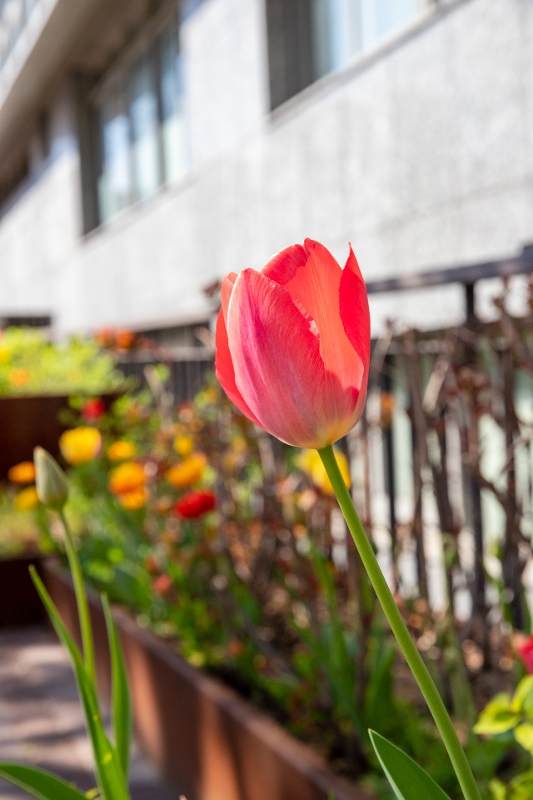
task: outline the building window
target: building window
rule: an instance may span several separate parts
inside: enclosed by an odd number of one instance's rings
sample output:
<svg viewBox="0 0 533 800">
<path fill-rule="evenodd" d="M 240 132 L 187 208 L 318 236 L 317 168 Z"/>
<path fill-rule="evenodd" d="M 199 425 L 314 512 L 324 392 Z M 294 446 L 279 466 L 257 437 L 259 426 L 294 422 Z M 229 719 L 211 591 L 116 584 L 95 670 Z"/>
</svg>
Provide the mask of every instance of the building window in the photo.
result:
<svg viewBox="0 0 533 800">
<path fill-rule="evenodd" d="M 2 67 L 9 56 L 17 41 L 20 34 L 27 23 L 34 8 L 40 0 L 0 0 L 0 68 Z"/>
<path fill-rule="evenodd" d="M 104 222 L 133 202 L 146 200 L 154 194 L 161 185 L 179 180 L 189 168 L 189 158 L 182 72 L 182 61 L 179 46 L 179 33 L 177 25 L 172 25 L 116 79 L 112 83 L 109 89 L 102 92 L 98 102 L 98 123 L 100 138 L 100 172 L 98 180 L 99 221 Z"/>
<path fill-rule="evenodd" d="M 335 70 L 347 66 L 354 56 L 367 50 L 380 40 L 414 19 L 428 0 L 267 0 L 267 11 L 270 67 L 271 107 L 275 108 L 314 81 Z"/>
</svg>

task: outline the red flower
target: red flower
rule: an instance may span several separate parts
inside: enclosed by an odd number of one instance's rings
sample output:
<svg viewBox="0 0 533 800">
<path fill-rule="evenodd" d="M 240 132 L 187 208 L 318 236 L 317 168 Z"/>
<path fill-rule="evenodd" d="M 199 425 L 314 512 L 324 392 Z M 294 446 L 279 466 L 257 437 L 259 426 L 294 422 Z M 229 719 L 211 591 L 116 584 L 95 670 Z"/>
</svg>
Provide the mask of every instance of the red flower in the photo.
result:
<svg viewBox="0 0 533 800">
<path fill-rule="evenodd" d="M 222 283 L 222 307 L 217 320 L 216 347 L 216 374 L 228 396 L 246 416 L 282 441 L 295 446 L 307 448 L 322 448 L 344 436 L 358 421 L 362 413 L 366 395 L 370 356 L 370 321 L 367 294 L 360 270 L 351 248 L 344 271 L 323 245 L 308 239 L 302 245 L 292 245 L 274 256 L 261 272 L 245 268 L 238 276 L 231 272 Z"/>
<path fill-rule="evenodd" d="M 215 509 L 216 505 L 216 498 L 213 492 L 206 490 L 191 491 L 185 495 L 176 503 L 174 507 L 177 513 L 184 518 L 189 519 L 197 518 Z"/>
<path fill-rule="evenodd" d="M 533 674 L 533 634 L 522 644 L 517 647 L 517 651 L 525 666 L 528 674 Z"/>
<path fill-rule="evenodd" d="M 99 398 L 93 398 L 84 403 L 81 410 L 82 417 L 88 422 L 94 422 L 99 420 L 105 411 L 105 403 Z"/>
<path fill-rule="evenodd" d="M 173 582 L 171 577 L 167 574 L 162 574 L 153 581 L 152 586 L 154 592 L 160 595 L 164 595 L 168 593 L 173 586 Z"/>
</svg>

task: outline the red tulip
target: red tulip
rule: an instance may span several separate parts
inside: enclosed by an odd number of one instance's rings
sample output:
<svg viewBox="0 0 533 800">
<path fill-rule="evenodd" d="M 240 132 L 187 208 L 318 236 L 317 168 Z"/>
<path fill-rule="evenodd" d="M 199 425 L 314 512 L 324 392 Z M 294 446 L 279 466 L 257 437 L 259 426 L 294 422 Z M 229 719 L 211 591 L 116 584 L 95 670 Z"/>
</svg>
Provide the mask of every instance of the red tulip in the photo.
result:
<svg viewBox="0 0 533 800">
<path fill-rule="evenodd" d="M 533 674 L 533 636 L 530 636 L 524 643 L 517 647 L 517 651 L 525 666 L 526 670 L 528 674 Z"/>
<path fill-rule="evenodd" d="M 218 379 L 229 397 L 244 414 L 267 431 L 288 444 L 306 448 L 321 448 L 343 437 L 359 421 L 365 401 L 370 359 L 370 322 L 367 295 L 363 279 L 351 247 L 344 271 L 324 246 L 307 238 L 303 245 L 293 245 L 283 250 L 271 259 L 261 272 L 246 268 L 238 276 L 231 272 L 222 283 L 222 307 L 217 320 L 216 346 L 216 370 Z"/>
<path fill-rule="evenodd" d="M 105 403 L 99 398 L 94 398 L 86 401 L 83 405 L 81 411 L 82 416 L 86 421 L 93 422 L 99 420 L 105 412 Z"/>
<path fill-rule="evenodd" d="M 212 491 L 205 490 L 196 490 L 188 493 L 178 500 L 174 507 L 178 514 L 184 518 L 189 519 L 197 518 L 215 509 L 216 505 L 216 498 Z"/>
</svg>

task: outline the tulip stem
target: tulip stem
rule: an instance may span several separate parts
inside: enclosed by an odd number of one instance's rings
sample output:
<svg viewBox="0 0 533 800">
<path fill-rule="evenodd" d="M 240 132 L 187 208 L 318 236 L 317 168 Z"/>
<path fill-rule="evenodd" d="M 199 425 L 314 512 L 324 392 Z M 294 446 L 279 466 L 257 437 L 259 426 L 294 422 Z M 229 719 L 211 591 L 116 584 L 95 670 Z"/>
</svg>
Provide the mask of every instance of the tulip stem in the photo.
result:
<svg viewBox="0 0 533 800">
<path fill-rule="evenodd" d="M 74 544 L 70 528 L 63 510 L 60 512 L 65 531 L 66 549 L 76 597 L 85 665 L 88 677 L 92 685 L 95 686 L 95 663 L 93 637 L 88 603 L 83 581 L 81 566 Z"/>
<path fill-rule="evenodd" d="M 452 722 L 439 693 L 410 635 L 379 565 L 371 545 L 354 506 L 352 499 L 339 468 L 331 444 L 318 451 L 328 475 L 345 519 L 363 563 L 392 630 L 423 695 L 427 703 L 447 750 L 466 800 L 482 800 L 471 769 Z"/>
</svg>

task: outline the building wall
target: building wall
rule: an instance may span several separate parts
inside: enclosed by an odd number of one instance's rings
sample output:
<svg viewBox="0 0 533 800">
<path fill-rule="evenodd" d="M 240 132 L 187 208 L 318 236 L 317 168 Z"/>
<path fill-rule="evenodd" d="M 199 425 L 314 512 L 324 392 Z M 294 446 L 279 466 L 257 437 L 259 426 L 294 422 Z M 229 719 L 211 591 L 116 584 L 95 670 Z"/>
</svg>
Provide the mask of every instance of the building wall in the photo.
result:
<svg viewBox="0 0 533 800">
<path fill-rule="evenodd" d="M 161 317 L 193 317 L 208 309 L 200 288 L 228 271 L 250 266 L 260 268 L 271 254 L 287 244 L 309 236 L 322 240 L 341 261 L 351 240 L 368 279 L 434 267 L 451 266 L 512 254 L 533 238 L 533 7 L 529 0 L 466 0 L 452 4 L 381 53 L 370 55 L 342 74 L 330 75 L 270 115 L 266 114 L 266 53 L 261 0 L 206 0 L 184 21 L 184 33 L 195 167 L 181 185 L 164 190 L 144 205 L 128 209 L 105 226 L 76 241 L 77 196 L 74 153 L 65 155 L 0 223 L 0 270 L 10 276 L 3 302 L 21 303 L 29 270 L 33 277 L 32 296 L 51 302 L 61 328 L 95 327 L 106 323 L 135 324 Z M 388 316 L 404 316 L 409 307 L 420 325 L 456 321 L 462 312 L 462 295 L 457 286 L 422 293 L 412 300 L 382 297 L 372 304 L 376 327 Z M 43 216 L 31 246 L 19 240 L 38 212 Z"/>
<path fill-rule="evenodd" d="M 50 106 L 49 123 L 49 155 L 45 160 L 36 133 L 30 145 L 30 176 L 3 211 L 0 221 L 0 308 L 11 314 L 23 314 L 27 312 L 51 312 L 59 316 L 72 300 L 66 288 L 65 281 L 80 245 L 81 219 L 81 201 L 79 187 L 79 162 L 72 91 L 67 82 L 58 87 Z"/>
</svg>

